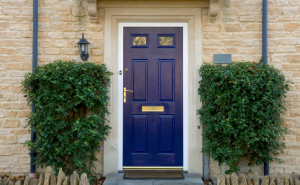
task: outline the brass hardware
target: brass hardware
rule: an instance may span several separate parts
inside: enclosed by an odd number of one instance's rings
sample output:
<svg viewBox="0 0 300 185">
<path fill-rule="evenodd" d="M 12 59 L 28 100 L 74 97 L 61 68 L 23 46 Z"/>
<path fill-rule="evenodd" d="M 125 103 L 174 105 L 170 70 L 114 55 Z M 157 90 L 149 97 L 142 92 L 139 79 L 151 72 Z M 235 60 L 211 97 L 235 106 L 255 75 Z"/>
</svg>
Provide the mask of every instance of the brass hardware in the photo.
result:
<svg viewBox="0 0 300 185">
<path fill-rule="evenodd" d="M 142 106 L 142 112 L 164 112 L 164 106 Z"/>
<path fill-rule="evenodd" d="M 148 166 L 143 167 L 137 166 L 123 166 L 123 170 L 183 170 L 183 167 L 163 167 L 157 166 L 158 167 L 153 166 L 155 167 L 151 166 L 147 167 Z"/>
<path fill-rule="evenodd" d="M 125 71 L 128 71 L 128 68 L 125 68 Z"/>
<path fill-rule="evenodd" d="M 126 103 L 126 92 L 134 92 L 131 90 L 126 90 L 126 87 L 124 87 L 124 103 Z"/>
</svg>

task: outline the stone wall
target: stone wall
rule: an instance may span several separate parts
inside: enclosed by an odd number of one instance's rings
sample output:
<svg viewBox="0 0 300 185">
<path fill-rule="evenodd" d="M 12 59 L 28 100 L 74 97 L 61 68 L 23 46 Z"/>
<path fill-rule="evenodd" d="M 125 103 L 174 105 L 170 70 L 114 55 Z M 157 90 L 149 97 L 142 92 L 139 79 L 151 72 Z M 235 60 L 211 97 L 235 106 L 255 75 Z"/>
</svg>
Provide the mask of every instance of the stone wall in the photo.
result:
<svg viewBox="0 0 300 185">
<path fill-rule="evenodd" d="M 45 168 L 45 173 L 41 173 L 38 178 L 34 178 L 32 179 L 28 176 L 17 176 L 19 177 L 6 176 L 2 179 L 0 175 L 0 185 L 90 185 L 90 181 L 93 177 L 93 180 L 100 180 L 101 176 L 101 175 L 96 174 L 96 176 L 90 176 L 89 180 L 88 177 L 86 173 L 82 173 L 79 177 L 79 175 L 75 170 L 72 174 L 68 175 L 67 175 L 63 172 L 62 168 L 59 168 L 59 172 L 57 174 L 54 170 L 53 172 L 52 168 L 49 166 Z"/>
<path fill-rule="evenodd" d="M 253 173 L 247 173 L 249 174 L 238 173 L 239 175 L 235 173 L 229 174 L 224 174 L 217 177 L 219 178 L 213 178 L 214 180 L 214 184 L 217 185 L 258 185 L 260 184 L 259 180 L 260 182 L 259 176 L 257 172 Z M 261 180 L 261 185 L 283 185 L 296 184 L 300 183 L 298 173 L 293 172 L 293 173 L 284 175 L 280 173 L 275 173 L 267 175 L 269 176 L 264 176 Z"/>
<path fill-rule="evenodd" d="M 283 173 L 291 173 L 296 170 L 299 170 L 300 160 L 300 66 L 300 0 L 268 0 L 268 62 L 284 72 L 288 80 L 292 80 L 294 84 L 290 86 L 290 91 L 286 100 L 288 101 L 288 110 L 284 116 L 285 124 L 289 129 L 291 134 L 286 137 L 286 148 L 284 153 L 281 157 L 286 163 L 280 164 L 273 162 L 270 163 L 270 173 L 280 172 Z M 243 61 L 258 62 L 262 55 L 262 0 L 220 0 L 219 7 L 219 13 L 217 21 L 208 21 L 208 9 L 203 9 L 202 15 L 203 35 L 203 62 L 213 63 L 213 54 L 223 54 L 227 53 L 232 54 L 232 61 Z M 224 172 L 229 168 L 225 165 L 219 166 L 216 162 L 210 159 L 210 176 L 215 177 Z M 249 169 L 247 159 L 240 159 L 239 166 L 242 172 L 247 172 Z M 260 176 L 263 175 L 263 166 L 256 166 L 251 169 L 258 172 Z"/>
<path fill-rule="evenodd" d="M 31 71 L 32 67 L 32 0 L 0 0 L 0 101 L 0 172 L 11 173 L 28 173 L 30 169 L 30 160 L 27 148 L 23 144 L 26 140 L 30 140 L 30 135 L 24 127 L 26 124 L 26 118 L 31 110 L 21 92 L 21 82 L 25 73 Z M 88 20 L 86 0 L 39 0 L 39 27 L 38 60 L 39 65 L 47 63 L 58 59 L 65 60 L 72 60 L 81 61 L 79 54 L 77 43 L 81 37 L 81 33 L 85 32 L 85 37 L 90 43 L 90 47 L 89 52 L 90 56 L 89 61 L 97 63 L 103 63 L 103 10 L 99 9 L 98 23 L 90 23 Z M 99 160 L 96 164 L 98 174 L 102 172 L 102 151 L 98 156 Z"/>
<path fill-rule="evenodd" d="M 25 73 L 31 71 L 32 55 L 32 0 L 0 0 L 0 110 L 0 172 L 11 173 L 28 173 L 30 160 L 27 149 L 23 144 L 26 140 L 30 139 L 30 134 L 24 129 L 26 117 L 30 112 L 30 108 L 21 93 L 21 82 Z M 287 78 L 294 82 L 288 95 L 288 111 L 284 117 L 285 122 L 292 134 L 286 137 L 287 148 L 281 158 L 285 160 L 285 164 L 270 163 L 270 172 L 290 173 L 299 169 L 300 159 L 300 145 L 296 142 L 300 141 L 300 17 L 300 0 L 269 0 L 269 34 L 269 52 L 268 56 L 269 62 L 283 71 Z M 39 0 L 39 51 L 38 61 L 39 65 L 59 59 L 81 61 L 78 52 L 77 43 L 81 37 L 81 33 L 85 32 L 85 38 L 91 43 L 89 51 L 90 56 L 89 61 L 97 63 L 103 63 L 103 31 L 104 9 L 98 7 L 98 23 L 90 23 L 87 8 L 87 0 Z M 262 0 L 220 0 L 219 7 L 219 13 L 217 21 L 208 21 L 208 8 L 202 8 L 203 62 L 212 63 L 213 54 L 231 53 L 233 61 L 258 61 L 261 57 L 261 39 Z M 211 176 L 217 176 L 229 168 L 224 165 L 220 167 L 211 159 L 210 166 Z M 99 161 L 95 164 L 98 172 L 102 173 L 102 151 L 98 156 Z M 249 170 L 246 159 L 241 159 L 240 163 L 241 171 L 245 172 Z M 263 174 L 263 165 L 251 169 Z"/>
</svg>

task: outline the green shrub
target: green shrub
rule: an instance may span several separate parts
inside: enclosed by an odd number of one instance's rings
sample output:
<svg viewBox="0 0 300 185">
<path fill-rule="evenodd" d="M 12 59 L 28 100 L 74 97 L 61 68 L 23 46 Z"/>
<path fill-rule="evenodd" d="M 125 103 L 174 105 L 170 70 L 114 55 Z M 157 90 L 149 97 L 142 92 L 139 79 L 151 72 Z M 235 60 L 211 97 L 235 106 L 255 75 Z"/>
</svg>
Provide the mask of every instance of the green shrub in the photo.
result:
<svg viewBox="0 0 300 185">
<path fill-rule="evenodd" d="M 38 66 L 35 72 L 26 74 L 24 81 L 22 83 L 23 87 L 22 90 L 29 103 L 34 105 L 34 113 L 31 113 L 28 118 L 28 125 L 36 132 L 37 137 L 34 143 L 27 141 L 26 145 L 30 147 L 37 152 L 35 159 L 35 164 L 42 167 L 46 165 L 54 166 L 56 172 L 61 167 L 69 174 L 75 170 L 81 173 L 86 172 L 90 177 L 94 170 L 93 162 L 97 160 L 96 156 L 96 152 L 100 150 L 100 142 L 104 140 L 106 135 L 108 135 L 110 127 L 105 124 L 105 115 L 109 113 L 107 109 L 107 103 L 109 99 L 108 90 L 111 72 L 107 71 L 106 66 L 87 62 L 83 63 L 55 61 L 46 65 Z"/>
<path fill-rule="evenodd" d="M 253 164 L 260 165 L 267 161 L 271 161 L 275 160 L 281 163 L 283 161 L 275 157 L 282 152 L 285 145 L 282 141 L 284 134 L 288 134 L 287 128 L 284 127 L 281 116 L 285 111 L 285 103 L 284 99 L 288 90 L 289 81 L 285 81 L 284 75 L 277 69 L 270 65 L 259 63 L 239 62 L 224 66 L 205 64 L 199 69 L 199 73 L 202 78 L 200 84 L 198 91 L 204 104 L 198 112 L 200 115 L 200 121 L 204 127 L 202 132 L 204 143 L 202 152 L 209 155 L 221 165 L 224 161 L 231 168 L 225 172 L 229 173 L 240 170 L 237 165 L 239 157 L 245 157 L 249 159 L 250 171 Z"/>
</svg>

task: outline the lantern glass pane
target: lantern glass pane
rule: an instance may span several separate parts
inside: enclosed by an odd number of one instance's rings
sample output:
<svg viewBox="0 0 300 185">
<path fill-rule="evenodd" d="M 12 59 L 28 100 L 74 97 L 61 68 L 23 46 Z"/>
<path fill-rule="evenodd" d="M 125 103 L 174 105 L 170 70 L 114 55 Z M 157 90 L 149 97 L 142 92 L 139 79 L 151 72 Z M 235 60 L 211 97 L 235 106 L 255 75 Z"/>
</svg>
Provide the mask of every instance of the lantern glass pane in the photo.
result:
<svg viewBox="0 0 300 185">
<path fill-rule="evenodd" d="M 83 44 L 82 43 L 80 49 L 82 54 L 85 54 L 85 45 Z"/>
</svg>

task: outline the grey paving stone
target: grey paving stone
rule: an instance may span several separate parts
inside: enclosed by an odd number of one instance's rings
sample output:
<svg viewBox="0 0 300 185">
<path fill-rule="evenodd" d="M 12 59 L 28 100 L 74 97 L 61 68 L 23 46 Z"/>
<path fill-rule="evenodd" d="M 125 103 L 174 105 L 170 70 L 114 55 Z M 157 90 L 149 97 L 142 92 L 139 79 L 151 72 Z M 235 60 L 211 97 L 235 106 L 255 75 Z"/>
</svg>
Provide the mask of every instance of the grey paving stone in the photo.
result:
<svg viewBox="0 0 300 185">
<path fill-rule="evenodd" d="M 170 180 L 154 180 L 154 185 L 202 185 L 204 184 L 200 175 L 201 174 L 184 174 L 184 179 L 176 180 L 178 179 Z"/>
<path fill-rule="evenodd" d="M 105 179 L 104 185 L 203 185 L 203 182 L 201 177 L 200 174 L 184 174 L 185 179 L 164 180 L 133 180 L 123 179 L 124 174 L 120 173 L 111 173 L 106 176 L 106 181 Z"/>
<path fill-rule="evenodd" d="M 106 176 L 106 179 L 103 185 L 153 185 L 153 180 L 129 180 L 123 179 L 124 174 L 122 173 L 111 173 Z"/>
</svg>

